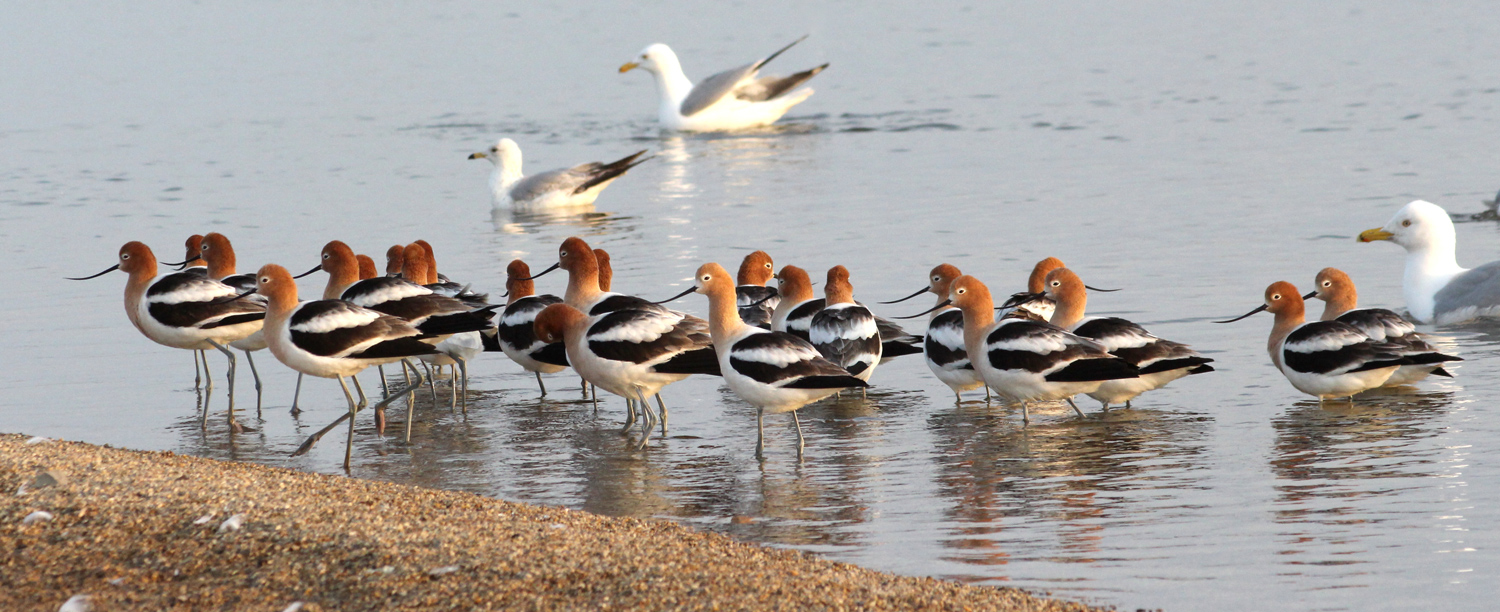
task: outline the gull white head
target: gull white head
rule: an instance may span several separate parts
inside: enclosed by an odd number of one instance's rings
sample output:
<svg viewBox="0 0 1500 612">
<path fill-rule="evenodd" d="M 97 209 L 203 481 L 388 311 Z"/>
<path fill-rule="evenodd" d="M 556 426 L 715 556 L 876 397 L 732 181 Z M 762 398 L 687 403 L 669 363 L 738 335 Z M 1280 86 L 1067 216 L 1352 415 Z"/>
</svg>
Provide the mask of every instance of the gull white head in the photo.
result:
<svg viewBox="0 0 1500 612">
<path fill-rule="evenodd" d="M 496 172 L 492 179 L 492 188 L 498 190 L 522 177 L 522 154 L 517 144 L 509 138 L 502 138 L 486 152 L 477 152 L 470 155 L 469 159 L 485 158 L 492 162 L 496 168 Z"/>
<path fill-rule="evenodd" d="M 681 72 L 680 62 L 675 54 L 666 44 L 656 43 L 644 48 L 636 59 L 621 66 L 619 72 L 624 73 L 636 68 L 640 68 L 654 74 L 670 74 L 674 71 Z"/>
<path fill-rule="evenodd" d="M 1434 249 L 1452 250 L 1456 244 L 1455 230 L 1449 214 L 1442 208 L 1429 202 L 1418 200 L 1405 205 L 1384 227 L 1364 231 L 1359 236 L 1360 242 L 1369 242 L 1377 240 L 1389 240 L 1412 252 Z"/>
</svg>

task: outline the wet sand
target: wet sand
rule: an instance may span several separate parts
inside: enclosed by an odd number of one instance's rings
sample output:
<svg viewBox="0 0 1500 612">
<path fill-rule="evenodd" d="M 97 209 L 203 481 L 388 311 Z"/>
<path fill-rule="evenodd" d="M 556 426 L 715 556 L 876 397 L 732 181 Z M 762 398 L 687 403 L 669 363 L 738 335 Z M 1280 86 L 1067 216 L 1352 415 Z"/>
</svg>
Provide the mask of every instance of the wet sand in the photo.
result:
<svg viewBox="0 0 1500 612">
<path fill-rule="evenodd" d="M 564 509 L 513 503 L 468 494 L 315 474 L 159 452 L 141 452 L 52 440 L 30 443 L 27 436 L 0 434 L 0 550 L 0 610 L 53 610 L 75 595 L 88 595 L 94 610 L 285 609 L 302 601 L 301 610 L 637 609 L 1092 610 L 1083 604 L 1037 597 L 1021 590 L 970 586 L 928 578 L 899 577 L 803 553 L 742 543 L 718 534 L 698 532 L 667 521 L 608 517 Z M 39 510 L 52 514 L 51 520 L 25 519 Z"/>
</svg>

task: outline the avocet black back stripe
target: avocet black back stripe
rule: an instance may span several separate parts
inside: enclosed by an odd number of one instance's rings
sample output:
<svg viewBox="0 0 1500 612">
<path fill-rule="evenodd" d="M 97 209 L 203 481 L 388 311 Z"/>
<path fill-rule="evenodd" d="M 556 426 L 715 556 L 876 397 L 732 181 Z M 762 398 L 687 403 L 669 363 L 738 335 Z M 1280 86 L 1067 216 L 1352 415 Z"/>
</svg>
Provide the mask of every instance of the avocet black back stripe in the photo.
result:
<svg viewBox="0 0 1500 612">
<path fill-rule="evenodd" d="M 1283 343 L 1283 363 L 1296 372 L 1334 375 L 1400 365 L 1404 362 L 1399 345 L 1375 342 L 1354 327 L 1338 321 L 1315 321 L 1303 325 L 1292 331 Z"/>
<path fill-rule="evenodd" d="M 1411 350 L 1429 351 L 1436 350 L 1417 333 L 1414 325 L 1390 310 L 1373 308 L 1352 310 L 1339 316 L 1336 320 L 1351 325 L 1374 340 L 1399 344 Z"/>
<path fill-rule="evenodd" d="M 291 341 L 299 348 L 315 355 L 326 357 L 340 355 L 363 344 L 376 340 L 402 336 L 397 329 L 397 325 L 406 330 L 407 337 L 417 336 L 416 331 L 400 320 L 338 300 L 320 300 L 303 304 L 294 311 L 288 321 L 288 328 Z"/>
<path fill-rule="evenodd" d="M 730 350 L 729 360 L 730 366 L 735 372 L 764 384 L 778 386 L 797 387 L 791 381 L 812 377 L 821 377 L 831 379 L 823 382 L 829 386 L 812 386 L 796 388 L 838 388 L 864 385 L 838 384 L 833 379 L 851 378 L 848 372 L 820 356 L 810 343 L 792 334 L 781 332 L 765 332 L 752 334 L 734 343 Z"/>
<path fill-rule="evenodd" d="M 256 289 L 257 285 L 256 275 L 247 273 L 228 276 L 220 281 L 229 286 L 235 289 L 236 292 L 241 293 Z"/>
<path fill-rule="evenodd" d="M 645 310 L 663 312 L 671 312 L 667 308 L 638 297 L 619 294 L 611 294 L 592 307 L 588 313 L 591 317 L 622 310 Z"/>
<path fill-rule="evenodd" d="M 1138 377 L 1140 372 L 1138 368 L 1119 358 L 1102 357 L 1076 359 L 1061 369 L 1045 376 L 1045 380 L 1052 382 L 1086 382 L 1134 378 Z"/>
<path fill-rule="evenodd" d="M 202 329 L 210 329 L 246 323 L 264 319 L 266 313 L 261 311 L 228 316 L 212 322 L 198 326 Z"/>
<path fill-rule="evenodd" d="M 711 346 L 681 352 L 664 362 L 652 367 L 657 372 L 669 374 L 696 374 L 721 376 L 722 374 L 715 349 Z"/>
<path fill-rule="evenodd" d="M 964 344 L 962 311 L 954 309 L 942 313 L 932 319 L 929 325 L 924 344 L 924 349 L 927 359 L 942 367 L 961 369 L 972 369 Z"/>
<path fill-rule="evenodd" d="M 349 358 L 382 359 L 395 358 L 437 353 L 435 346 L 422 341 L 419 336 L 413 336 L 388 340 L 374 345 L 362 351 L 348 355 Z"/>
<path fill-rule="evenodd" d="M 787 332 L 805 340 L 809 338 L 808 330 L 813 316 L 825 308 L 826 302 L 825 298 L 818 298 L 807 301 L 796 307 L 789 313 L 785 321 Z"/>
<path fill-rule="evenodd" d="M 1040 373 L 1055 369 L 1071 361 L 1088 358 L 1102 358 L 1108 356 L 1101 345 L 1068 332 L 1050 324 L 1016 319 L 1006 319 L 985 338 L 985 356 L 991 366 L 1001 370 L 1024 370 L 1035 373 Z"/>
<path fill-rule="evenodd" d="M 531 358 L 539 362 L 566 367 L 570 365 L 567 358 L 565 344 L 558 341 L 558 343 L 544 344 L 541 348 L 531 351 L 529 354 Z"/>
<path fill-rule="evenodd" d="M 777 288 L 755 285 L 744 285 L 736 287 L 737 305 L 740 317 L 746 324 L 764 328 L 768 328 L 775 308 L 779 301 L 776 297 L 777 293 Z M 755 306 L 750 306 L 763 299 L 767 300 Z"/>
<path fill-rule="evenodd" d="M 685 330 L 675 326 L 676 315 L 640 310 L 621 310 L 604 315 L 590 327 L 587 333 L 589 349 L 602 359 L 635 363 L 643 363 L 667 358 L 676 353 L 701 346 L 701 342 Z"/>
<path fill-rule="evenodd" d="M 536 345 L 540 343 L 535 333 L 534 322 L 537 314 L 547 306 L 562 302 L 561 298 L 553 295 L 537 295 L 519 299 L 506 307 L 500 318 L 497 334 L 500 340 L 514 349 L 529 352 L 539 349 Z"/>
</svg>

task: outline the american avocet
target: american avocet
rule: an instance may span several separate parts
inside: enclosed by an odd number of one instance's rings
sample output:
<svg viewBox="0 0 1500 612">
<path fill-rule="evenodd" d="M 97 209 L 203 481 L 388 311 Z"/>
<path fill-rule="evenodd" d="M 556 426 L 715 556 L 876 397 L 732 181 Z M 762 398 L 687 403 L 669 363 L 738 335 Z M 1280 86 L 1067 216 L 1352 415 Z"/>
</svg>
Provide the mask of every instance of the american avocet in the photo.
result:
<svg viewBox="0 0 1500 612">
<path fill-rule="evenodd" d="M 1456 359 L 1433 352 L 1411 352 L 1396 344 L 1375 341 L 1351 325 L 1337 321 L 1305 321 L 1305 308 L 1303 295 L 1291 283 L 1280 281 L 1270 285 L 1265 291 L 1263 304 L 1244 315 L 1219 323 L 1229 323 L 1243 319 L 1262 311 L 1272 312 L 1276 317 L 1266 346 L 1273 364 L 1298 391 L 1324 399 L 1349 396 L 1382 386 L 1400 366 L 1437 363 Z"/>
<path fill-rule="evenodd" d="M 646 47 L 636 60 L 624 64 L 618 70 L 623 73 L 639 67 L 653 74 L 660 100 L 658 117 L 662 128 L 681 131 L 725 131 L 770 125 L 780 118 L 793 106 L 803 101 L 814 92 L 811 88 L 796 89 L 826 68 L 828 63 L 785 77 L 772 76 L 760 77 L 759 70 L 766 64 L 805 38 L 805 36 L 760 60 L 712 75 L 695 85 L 686 77 L 677 56 L 667 45 L 658 43 Z"/>
<path fill-rule="evenodd" d="M 236 357 L 226 345 L 247 337 L 261 329 L 266 311 L 265 303 L 243 300 L 227 301 L 238 293 L 227 285 L 198 274 L 181 272 L 158 276 L 158 262 L 151 249 L 141 242 L 132 241 L 122 246 L 118 253 L 118 263 L 95 275 L 69 280 L 88 280 L 119 269 L 129 275 L 124 294 L 125 311 L 132 324 L 149 339 L 164 346 L 199 351 L 214 347 L 228 358 L 229 402 L 228 420 L 231 431 L 243 431 L 234 416 L 234 388 Z M 203 366 L 208 377 L 206 358 Z"/>
<path fill-rule="evenodd" d="M 868 381 L 881 359 L 881 336 L 875 324 L 875 317 L 868 309 L 853 300 L 853 290 L 847 269 L 840 265 L 828 270 L 825 286 L 825 307 L 814 316 L 809 327 L 809 342 L 827 359 L 861 380 Z"/>
<path fill-rule="evenodd" d="M 483 341 L 479 331 L 469 331 L 449 335 L 436 345 L 438 353 L 420 356 L 421 360 L 440 369 L 446 365 L 451 369 L 456 368 L 451 379 L 452 386 L 451 401 L 459 401 L 456 399 L 462 392 L 465 409 L 466 403 L 468 380 L 467 362 L 478 356 L 483 350 Z M 414 284 L 420 284 L 425 280 L 434 280 L 435 275 L 428 266 L 428 255 L 420 244 L 412 243 L 405 248 L 402 278 Z M 424 287 L 431 289 L 434 284 L 428 284 Z M 461 382 L 463 389 L 459 391 Z"/>
<path fill-rule="evenodd" d="M 437 271 L 435 253 L 433 247 L 425 240 L 419 239 L 411 243 L 420 247 L 427 266 L 426 279 L 422 281 L 408 279 L 423 285 L 439 294 L 457 298 L 472 307 L 477 308 L 488 305 L 488 294 L 473 292 L 468 285 L 453 281 Z M 403 254 L 403 271 L 404 267 L 404 252 Z"/>
<path fill-rule="evenodd" d="M 509 138 L 502 138 L 486 152 L 475 152 L 468 159 L 489 159 L 495 167 L 490 179 L 493 207 L 497 209 L 506 208 L 533 209 L 592 205 L 599 195 L 608 185 L 634 167 L 651 158 L 639 159 L 648 151 L 642 150 L 612 162 L 590 162 L 567 168 L 559 168 L 527 176 L 522 173 L 523 158 L 518 145 Z"/>
<path fill-rule="evenodd" d="M 1378 308 L 1357 308 L 1357 292 L 1354 284 L 1347 274 L 1335 268 L 1329 267 L 1320 271 L 1315 278 L 1315 290 L 1303 296 L 1304 300 L 1318 297 L 1326 303 L 1320 321 L 1338 321 L 1351 325 L 1377 342 L 1387 342 L 1400 345 L 1411 351 L 1428 352 L 1437 350 L 1426 342 L 1416 330 L 1415 326 L 1391 310 Z M 1415 383 L 1432 375 L 1452 377 L 1440 364 L 1433 364 L 1401 366 L 1385 383 L 1385 387 Z"/>
<path fill-rule="evenodd" d="M 1500 316 L 1500 261 L 1490 262 L 1471 269 L 1460 267 L 1456 261 L 1456 234 L 1450 215 L 1438 205 L 1419 200 L 1406 204 L 1384 227 L 1367 230 L 1358 235 L 1360 243 L 1388 239 L 1407 250 L 1403 289 L 1408 310 L 1419 323 L 1442 325 L 1458 323 L 1481 317 Z"/>
<path fill-rule="evenodd" d="M 593 249 L 598 267 L 598 283 L 599 287 L 602 292 L 610 292 L 612 289 L 612 280 L 613 274 L 611 258 L 608 252 L 603 249 Z"/>
<path fill-rule="evenodd" d="M 931 312 L 923 345 L 926 364 L 937 378 L 953 390 L 957 401 L 962 401 L 961 392 L 985 386 L 984 382 L 969 360 L 963 330 L 963 313 L 949 304 Z M 958 268 L 949 264 L 940 264 L 930 271 L 928 286 L 909 296 L 882 304 L 894 304 L 914 298 L 924 293 L 931 293 L 936 296 L 937 303 L 941 304 L 949 300 L 949 292 L 952 282 L 962 274 Z M 986 387 L 987 397 L 990 390 Z"/>
<path fill-rule="evenodd" d="M 356 259 L 358 263 L 358 280 L 373 278 L 379 275 L 378 269 L 375 261 L 370 256 L 363 254 L 357 254 Z"/>
<path fill-rule="evenodd" d="M 373 365 L 397 362 L 405 358 L 433 353 L 435 339 L 424 334 L 404 320 L 336 299 L 299 302 L 295 281 L 286 269 L 276 264 L 267 264 L 258 271 L 256 291 L 267 298 L 266 317 L 267 340 L 272 354 L 286 366 L 302 374 L 338 379 L 348 403 L 348 413 L 312 436 L 293 455 L 305 453 L 317 439 L 347 418 L 350 422 L 343 468 L 349 469 L 352 450 L 354 416 L 359 409 L 344 380 Z M 383 399 L 374 406 L 378 415 L 387 403 L 407 393 L 403 391 Z M 422 383 L 421 374 L 417 373 L 416 386 Z"/>
<path fill-rule="evenodd" d="M 358 265 L 352 250 L 343 242 L 335 240 L 327 243 L 320 253 L 321 263 L 298 277 L 321 270 L 329 273 L 329 280 L 324 292 L 325 299 L 342 299 L 363 307 L 404 319 L 426 334 L 444 336 L 459 333 L 484 330 L 492 325 L 493 310 L 502 307 L 498 304 L 474 310 L 456 298 L 439 295 L 422 285 L 400 278 L 385 276 L 357 281 Z M 412 266 L 425 266 L 425 258 L 413 256 Z M 383 415 L 377 412 L 377 425 L 383 428 Z M 426 268 L 419 270 L 425 277 Z M 419 245 L 413 252 L 421 252 Z"/>
<path fill-rule="evenodd" d="M 1088 395 L 1101 403 L 1106 411 L 1111 404 L 1123 403 L 1129 409 L 1131 400 L 1145 392 L 1160 388 L 1173 381 L 1188 375 L 1215 371 L 1208 363 L 1213 361 L 1184 344 L 1156 337 L 1136 323 L 1117 317 L 1086 317 L 1087 290 L 1078 275 L 1068 268 L 1059 268 L 1048 273 L 1044 280 L 1045 296 L 1056 305 L 1051 320 L 1052 324 L 1101 344 L 1113 355 L 1125 360 L 1139 369 L 1139 377 L 1104 381 Z"/>
<path fill-rule="evenodd" d="M 195 260 L 207 263 L 207 276 L 228 285 L 237 292 L 252 291 L 256 286 L 254 274 L 236 274 L 237 260 L 231 243 L 227 237 L 220 233 L 212 232 L 202 237 L 199 253 Z M 263 386 L 251 353 L 268 348 L 263 331 L 258 331 L 253 334 L 230 344 L 230 347 L 244 351 L 248 364 L 251 369 L 257 395 L 257 412 L 261 407 Z"/>
<path fill-rule="evenodd" d="M 404 257 L 405 245 L 397 244 L 387 248 L 385 259 L 386 259 L 385 272 L 385 276 L 398 276 L 401 274 Z"/>
<path fill-rule="evenodd" d="M 461 284 L 450 279 L 438 272 L 438 258 L 432 250 L 432 245 L 424 240 L 414 240 L 414 242 L 402 249 L 402 270 L 405 270 L 405 256 L 412 245 L 416 245 L 423 250 L 419 252 L 428 265 L 428 272 L 425 279 L 418 281 L 408 278 L 408 281 L 415 282 L 441 296 L 454 297 L 472 308 L 482 308 L 489 305 L 489 294 L 475 293 L 469 289 L 469 285 Z"/>
<path fill-rule="evenodd" d="M 690 374 L 719 374 L 719 369 L 707 334 L 691 331 L 681 324 L 681 316 L 666 309 L 621 309 L 590 317 L 567 303 L 549 305 L 537 315 L 534 325 L 538 339 L 547 343 L 564 342 L 569 365 L 591 384 L 627 399 L 639 406 L 643 413 L 642 432 L 648 439 L 656 418 L 646 399 L 657 394 L 665 385 L 685 379 Z"/>
<path fill-rule="evenodd" d="M 763 458 L 763 415 L 767 412 L 775 413 L 792 412 L 798 436 L 798 456 L 802 455 L 803 435 L 795 411 L 801 407 L 834 394 L 845 388 L 868 386 L 865 382 L 824 357 L 807 341 L 787 333 L 771 331 L 745 324 L 738 315 L 736 290 L 726 269 L 714 262 L 698 268 L 692 287 L 672 299 L 696 292 L 707 295 L 710 303 L 710 327 L 720 369 L 728 386 L 739 397 L 757 408 L 757 435 L 756 458 Z"/>
<path fill-rule="evenodd" d="M 162 265 L 173 266 L 179 266 L 182 271 L 207 275 L 208 271 L 207 264 L 201 257 L 203 239 L 202 235 L 195 234 L 188 237 L 185 241 L 185 258 L 183 262 L 177 263 L 162 262 Z"/>
<path fill-rule="evenodd" d="M 607 314 L 625 310 L 642 310 L 673 321 L 673 329 L 687 334 L 698 343 L 695 354 L 682 356 L 675 362 L 694 365 L 671 366 L 692 373 L 716 373 L 707 370 L 717 368 L 707 322 L 702 319 L 669 309 L 659 304 L 638 297 L 602 291 L 599 285 L 599 269 L 597 256 L 584 240 L 570 236 L 559 248 L 559 262 L 531 277 L 536 278 L 557 269 L 568 271 L 569 277 L 564 302 L 595 320 Z M 649 346 L 657 335 L 656 331 L 642 331 L 638 338 L 620 340 L 622 349 L 632 345 Z M 637 328 L 627 326 L 612 335 L 625 338 Z M 658 406 L 663 411 L 662 424 L 666 427 L 665 408 L 662 399 L 657 396 Z M 575 367 L 585 381 L 596 384 L 586 373 Z M 628 406 L 634 402 L 632 395 L 616 393 L 626 398 Z M 636 415 L 632 410 L 627 427 Z M 655 326 L 642 324 L 642 330 Z"/>
<path fill-rule="evenodd" d="M 541 374 L 559 372 L 567 367 L 566 349 L 562 343 L 544 343 L 537 338 L 534 325 L 536 316 L 549 305 L 561 303 L 563 299 L 551 294 L 536 295 L 529 266 L 517 258 L 507 266 L 507 280 L 506 284 L 508 301 L 499 321 L 497 337 L 499 348 L 510 358 L 526 370 L 535 374 L 542 396 L 547 395 Z"/>
<path fill-rule="evenodd" d="M 795 266 L 786 266 L 774 277 L 778 280 L 777 297 L 780 301 L 771 316 L 771 330 L 784 331 L 805 339 L 810 339 L 809 332 L 813 319 L 827 304 L 826 298 L 815 298 L 810 279 L 805 271 Z M 882 341 L 881 355 L 883 360 L 899 356 L 922 353 L 921 338 L 908 333 L 898 324 L 885 318 L 876 316 L 874 320 Z"/>
<path fill-rule="evenodd" d="M 207 264 L 198 257 L 201 247 L 203 236 L 195 234 L 188 237 L 185 242 L 185 261 L 176 264 L 170 263 L 163 263 L 169 266 L 181 266 L 181 271 L 207 276 Z M 195 390 L 204 382 L 199 371 L 199 365 L 200 359 L 206 359 L 206 351 L 193 351 L 195 366 Z M 211 379 L 209 383 L 210 389 L 212 385 Z"/>
<path fill-rule="evenodd" d="M 1022 405 L 1023 421 L 1029 422 L 1029 402 L 1068 399 L 1074 395 L 1095 391 L 1103 381 L 1137 377 L 1139 370 L 1134 366 L 1108 353 L 1103 345 L 1047 323 L 1018 318 L 995 319 L 993 298 L 987 287 L 975 277 L 965 275 L 955 279 L 950 287 L 950 299 L 940 303 L 928 312 L 935 311 L 949 304 L 959 307 L 964 317 L 965 347 L 972 363 L 988 386 L 1001 396 Z M 1073 409 L 1082 417 L 1082 412 L 1073 404 Z"/>
<path fill-rule="evenodd" d="M 809 275 L 802 268 L 787 264 L 774 276 L 778 283 L 777 291 L 779 302 L 772 314 L 771 323 L 771 330 L 785 332 L 806 340 L 813 316 L 824 307 L 825 301 L 821 298 L 816 298 Z"/>
<path fill-rule="evenodd" d="M 775 275 L 774 264 L 771 257 L 764 251 L 757 250 L 747 255 L 742 261 L 736 276 L 736 301 L 740 317 L 746 324 L 769 329 L 772 315 L 779 303 L 777 289 L 766 285 Z"/>
</svg>

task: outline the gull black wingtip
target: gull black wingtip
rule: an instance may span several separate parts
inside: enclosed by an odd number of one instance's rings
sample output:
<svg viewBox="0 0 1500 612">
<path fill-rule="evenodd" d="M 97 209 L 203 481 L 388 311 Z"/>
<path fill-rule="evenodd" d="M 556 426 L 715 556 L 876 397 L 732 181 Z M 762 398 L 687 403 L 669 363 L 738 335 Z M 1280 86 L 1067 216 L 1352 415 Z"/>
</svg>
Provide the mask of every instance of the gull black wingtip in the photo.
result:
<svg viewBox="0 0 1500 612">
<path fill-rule="evenodd" d="M 305 277 L 321 270 L 322 270 L 321 264 L 315 266 L 311 269 L 301 274 L 291 277 L 294 279 L 299 279 Z"/>
<path fill-rule="evenodd" d="M 1214 323 L 1229 323 L 1236 322 L 1263 311 L 1267 310 L 1268 306 L 1263 304 L 1255 309 L 1243 315 L 1232 319 L 1220 321 L 1214 321 Z"/>
<path fill-rule="evenodd" d="M 896 300 L 890 301 L 876 302 L 879 304 L 893 304 L 903 302 L 919 296 L 930 291 L 930 288 L 925 287 L 908 296 Z"/>
<path fill-rule="evenodd" d="M 90 276 L 74 278 L 75 277 L 65 277 L 66 280 L 87 280 L 99 277 L 119 269 L 120 265 L 116 264 L 99 273 Z"/>
<path fill-rule="evenodd" d="M 553 264 L 544 270 L 528 277 L 520 279 L 518 280 L 533 280 L 549 273 L 559 268 L 560 268 L 560 262 Z"/>
<path fill-rule="evenodd" d="M 698 289 L 695 285 L 670 298 L 664 300 L 652 302 L 656 304 L 663 304 L 671 302 L 693 293 Z"/>
<path fill-rule="evenodd" d="M 946 307 L 952 305 L 952 299 L 947 299 L 932 308 L 917 314 L 903 317 L 893 317 L 893 319 L 903 320 L 908 319 L 914 319 L 936 311 Z"/>
</svg>

